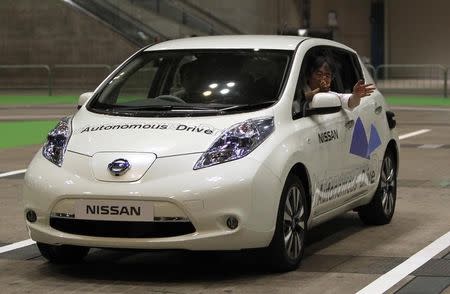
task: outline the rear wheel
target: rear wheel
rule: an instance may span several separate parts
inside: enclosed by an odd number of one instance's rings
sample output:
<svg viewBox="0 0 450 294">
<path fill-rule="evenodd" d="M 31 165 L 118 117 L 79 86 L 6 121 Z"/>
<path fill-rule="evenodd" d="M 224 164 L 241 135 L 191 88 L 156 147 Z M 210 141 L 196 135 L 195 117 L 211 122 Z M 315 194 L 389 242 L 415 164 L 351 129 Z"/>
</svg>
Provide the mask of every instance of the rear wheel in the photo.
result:
<svg viewBox="0 0 450 294">
<path fill-rule="evenodd" d="M 276 227 L 273 239 L 268 248 L 271 266 L 275 271 L 289 271 L 297 268 L 303 256 L 305 240 L 307 229 L 306 225 L 307 219 L 307 205 L 305 192 L 302 183 L 298 177 L 294 175 L 290 175 L 287 179 L 282 194 L 278 211 Z"/>
<path fill-rule="evenodd" d="M 88 253 L 90 249 L 89 247 L 85 247 L 68 245 L 59 245 L 61 246 L 47 244 L 38 242 L 37 245 L 39 250 L 44 257 L 50 262 L 59 264 L 72 263 L 80 262 Z"/>
<path fill-rule="evenodd" d="M 359 216 L 363 223 L 370 225 L 382 225 L 390 222 L 394 213 L 396 201 L 397 179 L 397 164 L 394 155 L 391 151 L 387 151 L 385 155 L 382 163 L 380 179 L 377 189 L 373 197 L 372 201 L 368 204 L 359 208 L 358 212 Z"/>
</svg>

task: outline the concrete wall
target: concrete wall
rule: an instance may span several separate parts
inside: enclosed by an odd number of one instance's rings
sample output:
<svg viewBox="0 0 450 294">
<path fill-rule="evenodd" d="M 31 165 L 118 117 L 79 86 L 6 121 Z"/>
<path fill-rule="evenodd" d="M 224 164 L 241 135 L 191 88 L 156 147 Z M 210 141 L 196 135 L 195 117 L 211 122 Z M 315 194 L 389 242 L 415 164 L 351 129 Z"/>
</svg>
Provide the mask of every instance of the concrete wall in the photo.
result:
<svg viewBox="0 0 450 294">
<path fill-rule="evenodd" d="M 299 27 L 300 23 L 300 18 L 299 1 L 293 0 L 229 0 L 225 1 L 221 0 L 189 0 L 192 4 L 199 6 L 203 9 L 247 34 L 276 34 L 279 28 L 286 27 L 286 28 Z"/>
<path fill-rule="evenodd" d="M 437 64 L 450 65 L 450 40 L 449 36 L 450 26 L 450 1 L 446 0 L 413 1 L 409 0 L 385 0 L 386 10 L 386 42 L 385 63 L 406 64 Z M 370 47 L 371 41 L 370 31 L 371 27 L 370 20 L 370 0 L 311 0 L 311 25 L 315 28 L 326 28 L 328 11 L 333 10 L 337 12 L 339 25 L 336 34 L 336 40 L 344 43 L 355 49 L 363 56 L 371 57 Z"/>
<path fill-rule="evenodd" d="M 230 0 L 226 1 L 216 0 L 188 0 L 192 3 L 199 6 L 223 20 L 233 25 L 248 34 L 276 34 L 281 28 L 293 29 L 297 29 L 301 27 L 303 22 L 300 10 L 302 1 L 288 0 Z M 335 39 L 348 45 L 358 51 L 361 55 L 370 57 L 370 0 L 311 0 L 311 27 L 317 29 L 326 29 L 328 26 L 328 11 L 333 10 L 337 12 L 339 25 L 335 32 Z"/>
<path fill-rule="evenodd" d="M 450 19 L 449 15 L 450 11 L 450 1 L 445 0 L 412 1 L 408 0 L 386 0 L 388 11 L 388 58 L 388 63 L 411 63 L 415 64 L 438 63 L 450 66 Z"/>
<path fill-rule="evenodd" d="M 138 49 L 119 35 L 94 19 L 79 11 L 73 9 L 60 0 L 0 0 L 0 64 L 59 64 L 63 63 L 76 64 L 89 64 L 94 63 L 117 64 Z"/>
<path fill-rule="evenodd" d="M 343 43 L 356 50 L 361 56 L 371 57 L 370 46 L 370 0 L 311 0 L 311 28 L 328 28 L 328 11 L 335 11 L 337 15 L 338 26 L 335 31 L 335 40 Z"/>
<path fill-rule="evenodd" d="M 71 8 L 61 0 L 1 0 L 0 5 L 0 64 L 18 64 L 42 63 L 46 64 L 65 63 L 96 63 L 117 64 L 137 49 L 121 36 L 85 14 Z M 448 33 L 450 26 L 450 0 L 413 1 L 409 0 L 385 0 L 387 15 L 387 41 L 386 62 L 391 63 L 438 63 L 450 65 L 450 40 Z M 217 17 L 249 34 L 275 34 L 282 28 L 300 28 L 302 22 L 300 11 L 301 0 L 189 0 Z M 335 10 L 338 18 L 338 26 L 335 32 L 335 39 L 348 45 L 356 50 L 363 56 L 370 57 L 370 5 L 372 0 L 311 0 L 311 27 L 316 28 L 326 28 L 328 24 L 328 11 Z"/>
</svg>

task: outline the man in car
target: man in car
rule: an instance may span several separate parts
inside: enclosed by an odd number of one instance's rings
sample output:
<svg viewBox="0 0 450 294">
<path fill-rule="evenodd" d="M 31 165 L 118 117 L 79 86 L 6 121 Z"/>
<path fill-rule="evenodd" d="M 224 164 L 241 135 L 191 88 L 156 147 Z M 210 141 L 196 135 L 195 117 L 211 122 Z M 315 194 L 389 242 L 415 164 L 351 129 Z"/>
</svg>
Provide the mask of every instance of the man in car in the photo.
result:
<svg viewBox="0 0 450 294">
<path fill-rule="evenodd" d="M 330 89 L 332 79 L 335 72 L 335 66 L 331 58 L 327 56 L 317 56 L 312 58 L 307 66 L 307 73 L 306 71 L 307 78 L 306 82 L 307 84 L 304 90 L 307 102 L 311 102 L 314 95 L 320 92 L 329 92 L 338 95 L 341 100 L 343 107 L 350 109 L 357 107 L 360 103 L 361 98 L 368 96 L 376 89 L 372 84 L 365 84 L 363 80 L 360 80 L 354 85 L 352 94 L 345 94 L 333 92 Z"/>
</svg>

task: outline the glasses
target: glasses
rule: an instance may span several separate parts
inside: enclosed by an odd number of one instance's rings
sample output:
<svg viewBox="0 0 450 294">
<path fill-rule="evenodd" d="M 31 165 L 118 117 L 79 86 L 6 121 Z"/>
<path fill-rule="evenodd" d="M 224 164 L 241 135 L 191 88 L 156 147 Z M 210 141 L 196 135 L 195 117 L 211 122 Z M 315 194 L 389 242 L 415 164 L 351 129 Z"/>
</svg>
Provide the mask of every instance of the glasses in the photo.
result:
<svg viewBox="0 0 450 294">
<path fill-rule="evenodd" d="M 328 72 L 316 71 L 312 73 L 315 74 L 313 75 L 319 79 L 325 78 L 328 79 L 332 79 L 333 76 L 332 73 Z"/>
</svg>

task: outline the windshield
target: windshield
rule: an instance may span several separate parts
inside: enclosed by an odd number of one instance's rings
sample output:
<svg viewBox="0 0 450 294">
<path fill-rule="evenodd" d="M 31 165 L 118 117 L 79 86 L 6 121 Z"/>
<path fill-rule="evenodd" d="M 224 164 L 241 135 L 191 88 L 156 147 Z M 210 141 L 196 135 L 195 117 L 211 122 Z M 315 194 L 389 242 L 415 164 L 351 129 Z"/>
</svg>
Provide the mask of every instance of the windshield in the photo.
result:
<svg viewBox="0 0 450 294">
<path fill-rule="evenodd" d="M 163 113 L 171 115 L 175 113 L 179 115 L 196 113 L 200 114 L 222 114 L 231 112 L 252 110 L 269 106 L 278 100 L 288 68 L 293 51 L 255 50 L 184 50 L 180 51 L 158 51 L 142 52 L 130 61 L 109 80 L 88 106 L 88 109 L 97 112 L 121 115 L 154 116 Z"/>
</svg>

